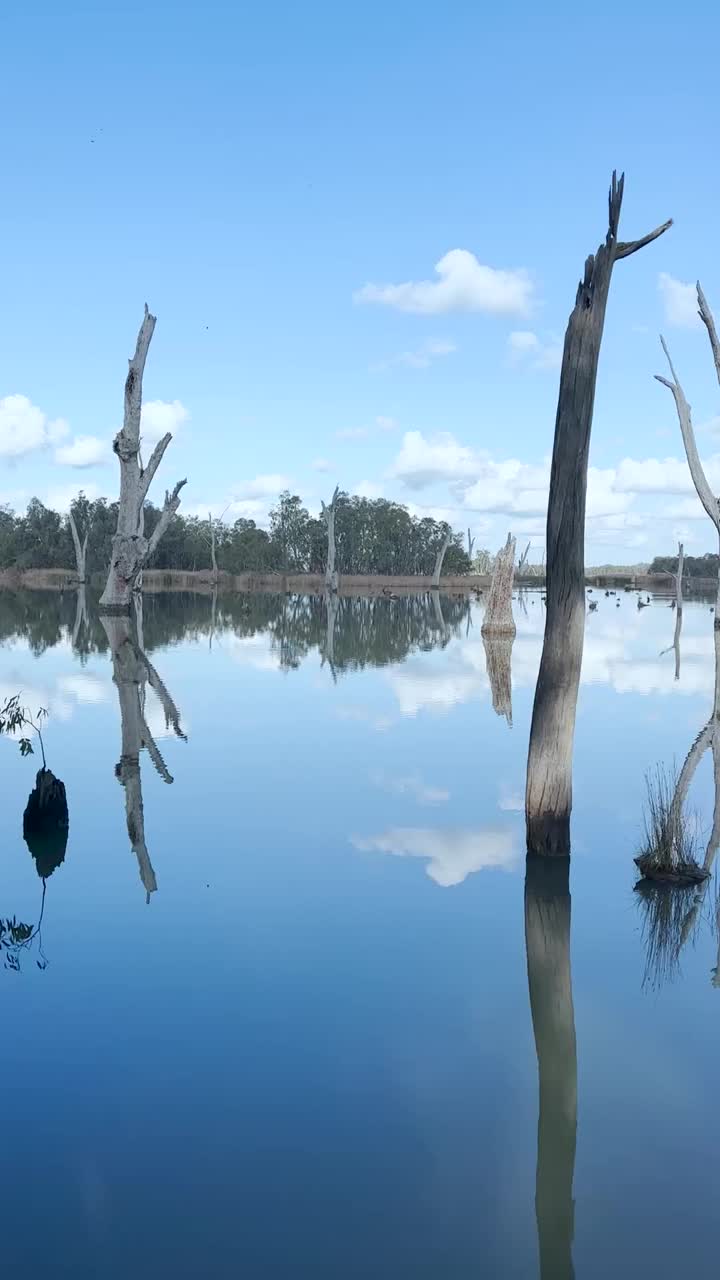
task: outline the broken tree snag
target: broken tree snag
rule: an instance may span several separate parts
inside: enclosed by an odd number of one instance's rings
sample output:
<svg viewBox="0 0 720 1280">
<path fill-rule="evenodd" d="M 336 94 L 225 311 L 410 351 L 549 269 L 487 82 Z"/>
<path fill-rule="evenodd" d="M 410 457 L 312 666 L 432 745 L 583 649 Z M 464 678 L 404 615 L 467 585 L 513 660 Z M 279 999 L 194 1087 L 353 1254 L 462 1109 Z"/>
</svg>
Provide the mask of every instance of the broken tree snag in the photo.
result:
<svg viewBox="0 0 720 1280">
<path fill-rule="evenodd" d="M 491 690 L 492 706 L 497 715 L 504 717 L 511 728 L 512 726 L 512 688 L 511 669 L 514 634 L 509 632 L 492 634 L 485 632 L 482 637 L 486 660 L 486 668 Z"/>
<path fill-rule="evenodd" d="M 660 342 L 668 362 L 672 380 L 656 374 L 656 380 L 669 389 L 674 399 L 687 460 L 692 480 L 700 501 L 714 525 L 720 540 L 720 507 L 707 478 L 698 453 L 692 421 L 691 409 L 676 373 L 665 341 L 661 334 Z M 720 345 L 713 316 L 699 281 L 697 285 L 698 313 L 706 328 L 717 375 L 720 383 Z M 714 626 L 720 628 L 720 570 L 719 566 Z"/>
<path fill-rule="evenodd" d="M 337 500 L 340 488 L 336 485 L 331 502 L 327 507 L 323 501 L 321 505 L 322 516 L 327 526 L 328 546 L 325 576 L 325 586 L 327 592 L 338 592 L 338 575 L 335 567 L 336 555 L 335 532 L 335 520 Z"/>
<path fill-rule="evenodd" d="M 526 866 L 525 895 L 525 932 L 529 994 L 539 1076 L 539 1111 L 535 1203 L 541 1280 L 571 1280 L 574 1275 L 572 1255 L 574 1228 L 573 1184 L 577 1127 L 577 1058 L 570 960 L 571 902 L 569 888 L 569 859 L 545 860 L 529 854 Z"/>
<path fill-rule="evenodd" d="M 572 752 L 585 623 L 584 536 L 588 459 L 598 361 L 613 266 L 618 259 L 625 258 L 657 238 L 672 224 L 667 222 L 639 240 L 621 243 L 617 238 L 624 182 L 613 174 L 609 198 L 608 232 L 596 253 L 588 257 L 565 334 L 551 469 L 547 521 L 546 617 L 543 648 L 534 701 L 527 770 L 526 813 L 528 852 L 568 855 L 570 850 L 569 822 L 572 804 Z"/>
<path fill-rule="evenodd" d="M 442 543 L 438 550 L 431 584 L 433 590 L 439 590 L 442 567 L 446 553 L 452 539 L 452 530 L 448 527 Z"/>
<path fill-rule="evenodd" d="M 515 635 L 516 630 L 512 610 L 512 596 L 516 542 L 515 538 L 509 533 L 506 544 L 496 556 L 487 606 L 481 629 L 481 635 Z"/>
<path fill-rule="evenodd" d="M 216 538 L 215 523 L 211 513 L 209 513 L 210 535 L 211 562 L 212 566 L 212 581 L 217 585 L 218 577 L 218 570 L 216 552 Z"/>
<path fill-rule="evenodd" d="M 123 426 L 115 438 L 113 448 L 120 464 L 120 491 L 117 528 L 113 538 L 111 560 L 106 586 L 100 601 L 100 608 L 107 612 L 129 612 L 133 590 L 143 567 L 152 555 L 180 504 L 179 494 L 186 481 L 179 481 L 170 493 L 166 492 L 164 505 L 159 520 L 149 540 L 144 537 L 144 505 L 150 486 L 172 437 L 169 432 L 156 444 L 145 468 L 140 463 L 140 426 L 142 403 L 142 386 L 145 364 L 156 321 L 146 306 L 144 318 L 138 336 L 134 355 L 129 362 L 129 369 L 125 385 Z"/>
<path fill-rule="evenodd" d="M 68 513 L 68 516 L 75 553 L 78 583 L 83 584 L 86 582 L 86 558 L 89 530 L 86 530 L 84 538 L 81 543 L 76 524 L 71 508 Z"/>
</svg>

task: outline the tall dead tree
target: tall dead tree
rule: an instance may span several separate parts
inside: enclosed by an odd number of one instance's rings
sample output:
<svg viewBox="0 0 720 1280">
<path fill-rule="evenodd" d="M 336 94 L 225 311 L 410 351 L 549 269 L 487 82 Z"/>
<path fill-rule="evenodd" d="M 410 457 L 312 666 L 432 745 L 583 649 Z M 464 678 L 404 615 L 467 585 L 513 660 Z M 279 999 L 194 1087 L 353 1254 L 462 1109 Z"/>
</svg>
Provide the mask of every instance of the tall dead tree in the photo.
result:
<svg viewBox="0 0 720 1280">
<path fill-rule="evenodd" d="M 539 1078 L 539 1109 L 535 1201 L 541 1280 L 573 1280 L 572 1248 L 574 1229 L 573 1184 L 577 1128 L 577 1056 L 570 960 L 571 902 L 569 888 L 569 859 L 547 860 L 528 855 L 525 886 L 525 931 L 529 992 Z"/>
<path fill-rule="evenodd" d="M 326 524 L 327 529 L 328 543 L 325 577 L 325 589 L 329 592 L 336 593 L 338 589 L 338 575 L 335 567 L 336 555 L 335 530 L 335 519 L 339 487 L 336 485 L 330 505 L 321 502 L 322 516 Z"/>
<path fill-rule="evenodd" d="M 475 543 L 475 538 L 471 535 L 471 531 L 469 526 L 467 531 L 468 551 L 468 558 L 472 563 L 473 551 Z"/>
<path fill-rule="evenodd" d="M 84 537 L 81 542 L 79 535 L 76 522 L 71 508 L 68 513 L 68 516 L 76 559 L 77 577 L 79 585 L 86 583 L 86 557 L 89 534 L 89 527 L 85 532 Z"/>
<path fill-rule="evenodd" d="M 512 595 L 516 544 L 516 540 L 509 532 L 506 544 L 498 553 L 495 560 L 489 596 L 481 629 L 481 635 L 514 635 L 516 630 L 512 610 Z"/>
<path fill-rule="evenodd" d="M 144 537 L 143 517 L 144 505 L 150 486 L 172 437 L 171 433 L 166 433 L 153 449 L 146 467 L 142 467 L 139 459 L 143 377 L 146 360 L 156 321 L 146 306 L 144 318 L 139 331 L 134 355 L 129 362 L 129 369 L 125 385 L 123 426 L 114 439 L 113 449 L 120 463 L 120 491 L 117 528 L 113 539 L 111 561 L 106 586 L 100 601 L 100 608 L 106 611 L 129 612 L 133 589 L 144 566 L 155 550 L 180 504 L 179 494 L 186 481 L 180 480 L 170 493 L 166 492 L 164 505 L 158 522 L 149 540 Z"/>
<path fill-rule="evenodd" d="M 145 712 L 145 687 L 148 683 L 157 694 L 165 715 L 166 725 L 172 725 L 177 737 L 186 740 L 181 728 L 177 709 L 168 691 L 139 644 L 137 625 L 133 626 L 130 616 L 103 616 L 101 620 L 109 642 L 113 667 L 113 680 L 118 690 L 120 707 L 122 744 L 120 761 L 116 767 L 116 775 L 125 792 L 126 820 L 131 847 L 137 858 L 140 875 L 148 901 L 158 886 L 146 844 L 140 758 L 141 750 L 145 748 L 162 780 L 171 785 L 173 780 L 147 724 Z"/>
<path fill-rule="evenodd" d="M 448 527 L 442 543 L 438 550 L 432 580 L 432 590 L 439 590 L 442 567 L 446 553 L 452 539 L 452 530 Z"/>
<path fill-rule="evenodd" d="M 528 852 L 569 855 L 572 799 L 572 759 L 575 721 L 585 627 L 584 538 L 588 461 L 597 371 L 608 296 L 614 264 L 658 238 L 672 223 L 668 222 L 636 241 L 621 242 L 617 235 L 625 180 L 613 174 L 609 196 L 607 236 L 595 254 L 588 257 L 565 335 L 555 427 L 547 518 L 546 620 L 543 647 L 533 709 L 526 784 L 526 819 Z"/>
<path fill-rule="evenodd" d="M 215 522 L 210 512 L 209 515 L 210 545 L 212 570 L 212 581 L 217 585 L 218 577 L 218 571 L 216 551 L 216 533 Z"/>
<path fill-rule="evenodd" d="M 524 552 L 523 552 L 518 561 L 517 570 L 518 575 L 522 574 L 525 569 L 531 547 L 531 542 L 528 542 Z"/>
<path fill-rule="evenodd" d="M 683 544 L 679 541 L 678 548 L 678 566 L 675 578 L 675 585 L 676 593 L 674 602 L 676 611 L 675 624 L 673 643 L 668 649 L 661 651 L 660 657 L 669 652 L 669 648 L 673 648 L 675 653 L 675 681 L 680 679 L 681 658 L 680 639 L 682 628 L 683 601 L 682 586 L 684 559 L 684 551 Z"/>
<path fill-rule="evenodd" d="M 708 481 L 698 453 L 692 421 L 691 409 L 675 371 L 665 340 L 661 335 L 661 342 L 672 376 L 672 381 L 658 374 L 655 379 L 671 390 L 674 399 L 687 460 L 692 480 L 701 503 L 713 523 L 720 539 L 720 505 Z M 697 286 L 698 313 L 707 330 L 717 376 L 720 383 L 720 345 L 713 316 L 699 282 Z M 720 627 L 720 570 L 719 566 L 715 618 L 715 627 Z"/>
</svg>

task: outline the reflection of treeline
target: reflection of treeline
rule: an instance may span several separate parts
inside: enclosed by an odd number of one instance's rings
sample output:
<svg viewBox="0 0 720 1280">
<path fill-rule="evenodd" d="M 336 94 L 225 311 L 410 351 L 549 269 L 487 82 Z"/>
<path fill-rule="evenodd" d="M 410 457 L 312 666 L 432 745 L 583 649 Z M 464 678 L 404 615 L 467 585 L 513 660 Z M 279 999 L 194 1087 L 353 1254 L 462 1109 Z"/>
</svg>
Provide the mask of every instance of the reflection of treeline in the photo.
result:
<svg viewBox="0 0 720 1280">
<path fill-rule="evenodd" d="M 720 560 L 717 554 L 707 553 L 701 556 L 684 555 L 683 577 L 717 579 Z M 657 556 L 651 563 L 648 570 L 649 575 L 663 573 L 676 574 L 678 567 L 678 556 Z"/>
<path fill-rule="evenodd" d="M 400 503 L 339 493 L 335 519 L 337 563 L 339 573 L 413 575 L 429 575 L 449 526 L 430 517 L 416 518 Z M 214 521 L 218 570 L 234 574 L 246 572 L 324 572 L 327 555 L 327 529 L 324 520 L 311 516 L 299 497 L 286 491 L 280 495 L 270 514 L 270 529 L 259 528 L 252 519 Z M 76 563 L 68 518 L 32 498 L 24 515 L 0 506 L 0 568 L 66 568 L 73 571 Z M 180 511 L 175 515 L 148 567 L 192 571 L 211 570 L 210 520 L 185 515 Z M 102 499 L 90 502 L 82 493 L 70 504 L 81 539 L 88 533 L 87 573 L 106 573 L 111 558 L 112 540 L 117 524 L 118 505 Z M 443 569 L 446 574 L 467 572 L 471 565 L 458 533 L 446 551 Z M 149 538 L 160 516 L 160 510 L 148 501 L 145 505 L 144 533 Z"/>
<path fill-rule="evenodd" d="M 382 597 L 335 597 L 332 654 L 328 654 L 328 618 L 324 597 L 229 593 L 212 595 L 175 592 L 147 594 L 143 599 L 144 646 L 147 651 L 183 642 L 230 634 L 243 638 L 267 632 L 282 668 L 295 668 L 312 649 L 329 659 L 336 670 L 359 668 L 401 661 L 411 650 L 430 649 L 445 644 L 453 631 L 466 621 L 470 604 L 465 597 L 441 596 L 439 613 L 430 593 L 393 599 Z M 72 638 L 73 650 L 82 657 L 108 652 L 107 636 L 97 613 L 97 595 L 89 593 L 82 625 L 76 627 L 79 599 L 75 591 L 0 591 L 0 643 L 23 637 L 35 655 Z"/>
</svg>

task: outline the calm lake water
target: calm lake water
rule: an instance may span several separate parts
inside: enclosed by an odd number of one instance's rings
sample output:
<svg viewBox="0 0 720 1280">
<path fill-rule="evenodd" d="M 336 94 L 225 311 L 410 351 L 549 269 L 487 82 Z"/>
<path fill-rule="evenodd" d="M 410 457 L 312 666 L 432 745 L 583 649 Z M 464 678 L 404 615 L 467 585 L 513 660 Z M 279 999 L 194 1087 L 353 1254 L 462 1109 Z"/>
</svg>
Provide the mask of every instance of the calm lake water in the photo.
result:
<svg viewBox="0 0 720 1280">
<path fill-rule="evenodd" d="M 19 690 L 29 708 L 47 707 L 46 761 L 68 790 L 69 836 L 64 860 L 47 879 L 41 933 L 0 955 L 5 1034 L 3 1262 L 32 1276 L 466 1279 L 539 1276 L 539 1224 L 546 1280 L 559 1277 L 716 1277 L 720 1128 L 717 1100 L 720 1027 L 714 880 L 699 901 L 679 954 L 648 964 L 648 915 L 633 888 L 647 771 L 659 762 L 679 767 L 713 709 L 713 616 L 706 601 L 684 605 L 679 680 L 675 679 L 674 614 L 660 598 L 640 612 L 635 595 L 598 593 L 587 623 L 575 752 L 569 996 L 566 898 L 542 938 L 529 891 L 529 946 L 535 1029 L 545 1062 L 536 1220 L 539 1090 L 526 958 L 523 795 L 526 748 L 544 619 L 539 593 L 515 603 L 511 718 L 503 652 L 491 654 L 492 690 L 481 634 L 482 604 L 455 598 L 341 602 L 329 626 L 322 601 L 268 597 L 146 596 L 140 638 L 148 665 L 115 662 L 91 600 L 83 619 L 73 593 L 0 594 L 0 701 Z M 37 926 L 44 884 L 23 838 L 23 813 L 41 761 L 2 738 L 0 917 Z M 695 773 L 690 800 L 706 844 L 715 804 L 711 751 Z M 147 744 L 133 770 L 132 736 Z M 578 1077 L 572 1055 L 573 1003 Z"/>
</svg>

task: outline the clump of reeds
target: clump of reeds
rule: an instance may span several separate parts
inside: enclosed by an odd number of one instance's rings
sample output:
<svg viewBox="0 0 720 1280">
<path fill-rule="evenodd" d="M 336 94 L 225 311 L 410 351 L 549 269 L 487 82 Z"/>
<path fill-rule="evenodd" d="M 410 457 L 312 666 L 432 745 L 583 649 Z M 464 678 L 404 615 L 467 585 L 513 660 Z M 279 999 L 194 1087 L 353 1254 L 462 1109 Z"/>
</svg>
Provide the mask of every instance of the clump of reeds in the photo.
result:
<svg viewBox="0 0 720 1280">
<path fill-rule="evenodd" d="M 696 884 L 707 878 L 708 873 L 700 864 L 697 857 L 698 843 L 697 822 L 686 813 L 682 800 L 677 794 L 677 776 L 674 770 L 670 771 L 660 765 L 646 775 L 647 796 L 644 814 L 644 840 L 640 851 L 634 860 L 641 874 L 645 879 L 680 885 Z"/>
</svg>

